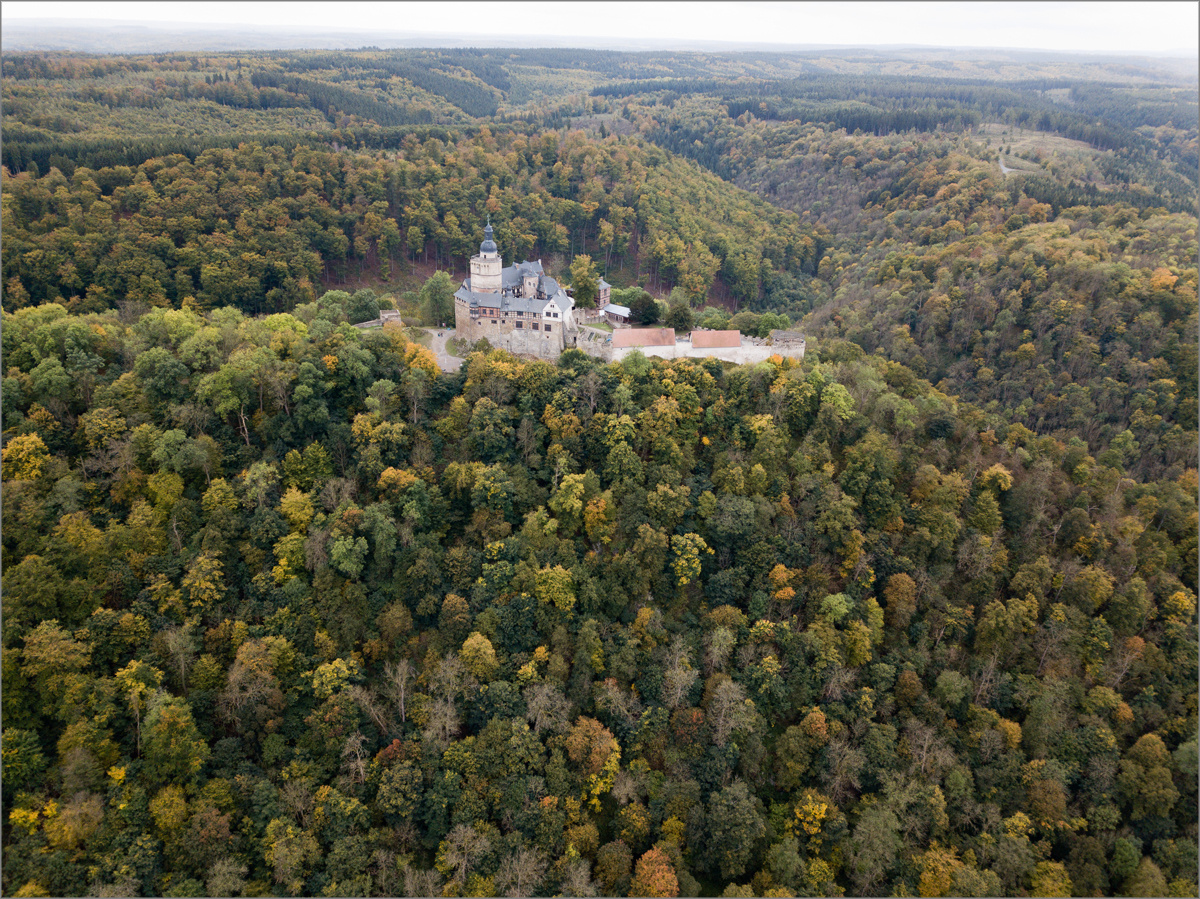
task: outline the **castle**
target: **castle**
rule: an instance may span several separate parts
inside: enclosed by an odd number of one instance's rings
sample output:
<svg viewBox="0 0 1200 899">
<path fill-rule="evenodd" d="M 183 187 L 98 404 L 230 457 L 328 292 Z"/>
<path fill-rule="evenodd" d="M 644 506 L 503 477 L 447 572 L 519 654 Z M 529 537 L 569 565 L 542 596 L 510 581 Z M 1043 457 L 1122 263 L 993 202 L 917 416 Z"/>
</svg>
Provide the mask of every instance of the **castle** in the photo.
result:
<svg viewBox="0 0 1200 899">
<path fill-rule="evenodd" d="M 455 294 L 455 323 L 458 334 L 472 343 L 485 337 L 491 345 L 515 352 L 554 360 L 575 341 L 574 301 L 556 281 L 544 273 L 541 262 L 522 262 L 503 268 L 490 221 L 485 228 L 479 254 L 471 258 L 469 275 Z"/>
<path fill-rule="evenodd" d="M 472 343 L 484 337 L 492 346 L 516 353 L 554 360 L 569 346 L 606 361 L 618 361 L 634 351 L 667 359 L 712 357 L 739 364 L 756 363 L 777 355 L 803 359 L 805 342 L 801 335 L 790 332 L 772 332 L 770 344 L 741 335 L 738 331 L 693 331 L 689 337 L 677 340 L 673 329 L 619 329 L 609 337 L 591 327 L 579 332 L 574 315 L 575 303 L 562 286 L 544 273 L 541 262 L 524 261 L 504 268 L 488 221 L 479 254 L 470 259 L 470 273 L 455 294 L 455 325 L 458 336 Z M 609 321 L 628 322 L 630 309 L 610 304 L 611 286 L 601 278 L 598 300 Z"/>
</svg>

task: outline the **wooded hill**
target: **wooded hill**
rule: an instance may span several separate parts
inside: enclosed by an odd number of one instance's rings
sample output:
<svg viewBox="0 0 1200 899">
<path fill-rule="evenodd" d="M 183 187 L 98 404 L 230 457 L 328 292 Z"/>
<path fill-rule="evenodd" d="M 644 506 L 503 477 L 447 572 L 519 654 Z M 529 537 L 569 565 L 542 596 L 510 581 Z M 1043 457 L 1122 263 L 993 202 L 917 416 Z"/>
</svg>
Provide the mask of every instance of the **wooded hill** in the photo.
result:
<svg viewBox="0 0 1200 899">
<path fill-rule="evenodd" d="M 726 369 L 719 363 L 629 361 L 606 367 L 571 350 L 557 366 L 477 353 L 460 376 L 439 375 L 428 352 L 389 329 L 362 332 L 344 324 L 344 300 L 334 296 L 284 315 L 155 310 L 127 323 L 113 313 L 72 316 L 55 304 L 4 314 L 5 409 L 25 413 L 4 445 L 6 884 L 30 892 L 384 894 L 391 892 L 692 894 L 734 883 L 759 894 L 1053 892 L 1189 888 L 1194 869 L 1196 472 L 1148 483 L 1129 476 L 1116 452 L 1094 460 L 1082 445 L 1043 437 L 942 394 L 903 366 L 833 343 L 823 360 Z M 65 374 L 81 353 L 95 360 L 92 379 Z"/>
<path fill-rule="evenodd" d="M 1197 883 L 1197 265 L 1195 84 L 1141 64 L 1007 57 L 994 66 L 927 57 L 370 50 L 348 54 L 5 55 L 3 209 L 3 892 L 21 895 L 1195 895 Z M 572 349 L 551 365 L 480 348 L 452 375 L 399 327 L 356 329 L 416 264 L 442 269 L 421 295 L 433 303 L 462 272 L 490 213 L 504 259 L 543 257 L 567 279 L 570 258 L 586 254 L 617 288 L 672 292 L 672 316 L 709 303 L 792 318 L 810 339 L 806 358 L 739 367 L 708 360 L 599 362 Z M 375 290 L 330 290 L 358 278 Z"/>
</svg>

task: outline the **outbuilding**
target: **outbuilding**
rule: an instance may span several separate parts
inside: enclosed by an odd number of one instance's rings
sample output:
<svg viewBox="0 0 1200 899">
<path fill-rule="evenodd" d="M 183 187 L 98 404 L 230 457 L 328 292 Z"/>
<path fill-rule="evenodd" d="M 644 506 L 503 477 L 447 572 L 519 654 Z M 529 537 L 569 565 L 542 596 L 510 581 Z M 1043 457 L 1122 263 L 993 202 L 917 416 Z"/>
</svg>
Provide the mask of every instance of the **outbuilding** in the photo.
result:
<svg viewBox="0 0 1200 899">
<path fill-rule="evenodd" d="M 617 304 L 609 303 L 602 307 L 601 311 L 608 322 L 612 324 L 628 324 L 631 317 L 631 312 L 630 308 Z"/>
</svg>

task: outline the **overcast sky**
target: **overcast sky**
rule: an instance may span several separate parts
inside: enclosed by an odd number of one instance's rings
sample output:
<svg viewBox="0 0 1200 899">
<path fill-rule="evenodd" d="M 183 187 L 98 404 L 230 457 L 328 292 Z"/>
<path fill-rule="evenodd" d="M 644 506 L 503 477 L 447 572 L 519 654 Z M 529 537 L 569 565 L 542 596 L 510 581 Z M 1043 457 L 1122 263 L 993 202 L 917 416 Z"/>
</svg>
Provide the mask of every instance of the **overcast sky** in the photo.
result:
<svg viewBox="0 0 1200 899">
<path fill-rule="evenodd" d="M 3 20 L 44 18 L 243 25 L 349 30 L 376 29 L 382 32 L 493 34 L 501 35 L 621 37 L 810 44 L 850 44 L 857 45 L 920 44 L 936 46 L 999 47 L 1140 54 L 1169 51 L 1194 56 L 1200 53 L 1200 5 L 1193 0 L 1164 2 L 830 2 L 506 2 L 157 2 L 28 2 L 5 0 L 0 10 Z"/>
</svg>

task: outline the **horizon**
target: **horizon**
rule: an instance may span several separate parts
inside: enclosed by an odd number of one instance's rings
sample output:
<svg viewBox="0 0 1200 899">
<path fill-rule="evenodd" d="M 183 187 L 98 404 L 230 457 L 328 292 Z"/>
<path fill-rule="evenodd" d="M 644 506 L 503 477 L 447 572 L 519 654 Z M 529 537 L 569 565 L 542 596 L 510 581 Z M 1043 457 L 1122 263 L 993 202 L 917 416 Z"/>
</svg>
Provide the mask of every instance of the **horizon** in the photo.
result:
<svg viewBox="0 0 1200 899">
<path fill-rule="evenodd" d="M 312 35 L 330 41 L 345 38 L 414 42 L 445 40 L 477 46 L 540 46 L 637 45 L 676 49 L 703 45 L 710 49 L 748 45 L 777 49 L 861 49 L 982 50 L 1200 59 L 1200 4 L 1173 2 L 1016 3 L 1005 0 L 953 5 L 926 2 L 698 3 L 687 8 L 704 14 L 681 17 L 674 3 L 586 2 L 556 6 L 524 2 L 307 3 L 289 4 L 289 23 L 281 28 L 276 3 L 164 3 L 149 7 L 140 3 L 54 3 L 11 0 L 0 13 L 4 25 L 66 30 L 85 28 L 128 29 L 141 35 L 178 32 L 278 34 L 281 41 Z M 638 14 L 621 17 L 624 35 L 606 34 L 606 25 L 627 8 Z M 1163 35 L 1193 40 L 1190 46 L 1161 47 Z M 153 19 L 139 14 L 152 9 Z"/>
</svg>

